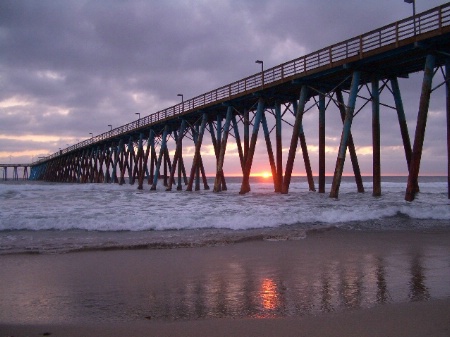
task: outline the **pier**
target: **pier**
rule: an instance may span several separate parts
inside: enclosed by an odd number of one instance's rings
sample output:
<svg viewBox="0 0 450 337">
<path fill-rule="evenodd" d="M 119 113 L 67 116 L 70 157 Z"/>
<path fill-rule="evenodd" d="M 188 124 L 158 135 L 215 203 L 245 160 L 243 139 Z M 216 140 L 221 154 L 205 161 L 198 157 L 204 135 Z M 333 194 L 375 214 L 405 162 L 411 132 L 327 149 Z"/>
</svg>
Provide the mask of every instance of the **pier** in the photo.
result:
<svg viewBox="0 0 450 337">
<path fill-rule="evenodd" d="M 265 70 L 263 61 L 255 60 L 261 67 L 261 72 L 187 100 L 181 95 L 181 103 L 137 120 L 82 141 L 32 163 L 29 179 L 73 183 L 124 183 L 137 184 L 137 189 L 143 189 L 145 184 L 155 191 L 158 184 L 164 184 L 166 190 L 191 190 L 209 189 L 207 174 L 215 177 L 212 191 L 219 192 L 227 189 L 224 160 L 234 160 L 242 172 L 241 195 L 252 190 L 249 181 L 255 156 L 261 156 L 255 151 L 257 142 L 264 141 L 273 180 L 274 192 L 288 193 L 294 165 L 302 160 L 310 191 L 325 193 L 326 120 L 329 114 L 338 114 L 342 121 L 341 141 L 336 156 L 333 179 L 329 196 L 337 199 L 346 157 L 348 152 L 358 192 L 364 192 L 356 148 L 357 140 L 352 137 L 352 120 L 359 118 L 372 125 L 372 135 L 373 177 L 372 195 L 381 196 L 380 109 L 389 110 L 398 115 L 398 141 L 404 150 L 405 170 L 408 180 L 405 190 L 405 200 L 412 201 L 419 190 L 419 175 L 429 104 L 436 89 L 444 86 L 446 90 L 447 135 L 448 193 L 450 199 L 450 3 L 443 5 L 382 27 L 271 68 Z M 304 115 L 318 111 L 319 165 L 317 184 L 312 171 L 303 122 Z M 421 98 L 417 110 L 408 112 L 404 110 L 399 79 L 408 79 L 412 73 L 421 73 L 423 86 L 417 96 Z M 217 160 L 215 172 L 206 172 L 202 158 L 202 143 L 211 143 Z M 407 112 L 417 114 L 414 135 L 409 134 L 406 119 Z M 235 142 L 238 155 L 226 157 L 228 142 Z M 282 135 L 287 133 L 290 137 L 287 154 L 283 157 Z M 382 103 L 381 94 L 393 97 L 394 105 Z M 369 104 L 373 114 L 358 114 Z M 5 179 L 7 167 L 2 165 Z M 193 151 L 187 155 L 187 148 Z"/>
<path fill-rule="evenodd" d="M 12 180 L 17 181 L 20 177 L 19 172 L 19 168 L 23 168 L 21 180 L 27 180 L 29 179 L 28 168 L 31 167 L 31 164 L 0 164 L 0 169 L 2 172 L 2 180 L 7 182 L 8 178 L 8 168 L 13 170 L 12 171 Z"/>
</svg>

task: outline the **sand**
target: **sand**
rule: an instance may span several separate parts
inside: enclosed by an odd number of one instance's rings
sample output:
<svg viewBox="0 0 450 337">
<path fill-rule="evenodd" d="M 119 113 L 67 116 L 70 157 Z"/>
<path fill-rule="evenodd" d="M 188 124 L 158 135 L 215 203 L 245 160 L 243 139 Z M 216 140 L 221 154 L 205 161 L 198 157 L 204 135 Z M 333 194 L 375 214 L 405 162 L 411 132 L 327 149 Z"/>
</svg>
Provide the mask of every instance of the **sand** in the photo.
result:
<svg viewBox="0 0 450 337">
<path fill-rule="evenodd" d="M 0 257 L 0 336 L 231 336 L 450 336 L 450 235 L 449 231 L 407 232 L 364 232 L 334 230 L 312 233 L 304 240 L 267 242 L 255 241 L 223 246 L 157 250 L 94 251 L 78 253 L 47 255 L 13 255 Z"/>
<path fill-rule="evenodd" d="M 202 320 L 183 322 L 156 322 L 122 323 L 75 325 L 71 324 L 55 325 L 0 325 L 1 336 L 11 336 L 18 337 L 31 336 L 63 336 L 68 337 L 83 336 L 88 337 L 109 336 L 113 337 L 118 336 L 218 336 L 295 336 L 324 337 L 329 336 L 404 337 L 450 337 L 450 300 L 435 300 L 426 302 L 386 305 L 374 308 L 341 313 L 308 317 L 273 319 L 222 319 Z"/>
</svg>

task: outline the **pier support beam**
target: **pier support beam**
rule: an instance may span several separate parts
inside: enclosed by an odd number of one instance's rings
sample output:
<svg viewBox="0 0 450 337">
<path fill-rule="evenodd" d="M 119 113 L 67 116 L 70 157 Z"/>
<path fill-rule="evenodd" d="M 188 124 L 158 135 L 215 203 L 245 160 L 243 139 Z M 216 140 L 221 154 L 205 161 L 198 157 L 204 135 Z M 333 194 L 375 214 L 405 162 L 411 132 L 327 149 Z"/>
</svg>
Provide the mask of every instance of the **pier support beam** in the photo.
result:
<svg viewBox="0 0 450 337">
<path fill-rule="evenodd" d="M 166 188 L 168 184 L 168 172 L 170 172 L 170 167 L 168 170 L 168 156 L 167 152 L 169 151 L 165 151 L 163 154 L 163 184 Z M 166 142 L 166 146 L 167 148 L 167 144 Z"/>
<path fill-rule="evenodd" d="M 357 156 L 352 134 L 353 133 L 349 132 L 348 141 L 348 149 L 351 161 L 358 193 L 364 193 L 364 189 L 361 174 Z M 336 90 L 336 94 L 340 111 L 341 118 L 343 125 L 345 122 L 346 110 L 341 90 Z"/>
<path fill-rule="evenodd" d="M 270 136 L 270 134 L 267 123 L 267 120 L 264 112 L 263 111 L 262 117 L 262 121 L 261 121 L 263 128 L 267 150 L 272 175 L 274 184 L 274 188 L 275 192 L 279 189 L 278 185 L 277 176 L 277 171 L 275 163 Z"/>
<path fill-rule="evenodd" d="M 311 167 L 306 140 L 302 123 L 302 120 L 301 120 L 299 136 L 300 144 L 302 151 L 307 178 L 309 187 L 309 191 L 315 191 L 315 186 Z"/>
<path fill-rule="evenodd" d="M 282 152 L 282 123 L 281 104 L 278 102 L 275 103 L 276 133 L 276 177 L 274 177 L 276 180 L 275 188 L 275 192 L 281 192 L 283 183 L 283 175 Z"/>
<path fill-rule="evenodd" d="M 296 154 L 298 142 L 302 121 L 302 119 L 307 98 L 308 89 L 306 85 L 303 85 L 300 92 L 299 103 L 296 110 L 295 117 L 296 117 L 294 125 L 293 130 L 286 167 L 282 189 L 282 194 L 287 194 L 289 189 L 295 156 Z"/>
<path fill-rule="evenodd" d="M 240 192 L 238 193 L 243 194 L 248 193 L 250 190 L 249 178 L 251 171 L 252 164 L 259 130 L 261 122 L 262 115 L 264 111 L 264 102 L 263 98 L 259 98 L 257 108 L 256 116 L 255 116 L 250 145 L 248 150 L 248 154 L 246 160 L 243 175 L 243 179 Z"/>
<path fill-rule="evenodd" d="M 154 171 L 156 166 L 157 158 L 155 146 L 155 142 L 153 139 L 153 144 L 151 145 L 150 154 L 150 162 L 149 167 L 150 165 L 149 172 L 148 183 L 149 185 L 152 184 L 154 177 Z"/>
<path fill-rule="evenodd" d="M 17 166 L 14 166 L 13 169 L 13 180 L 17 181 L 18 179 L 18 170 Z"/>
<path fill-rule="evenodd" d="M 244 164 L 247 160 L 249 149 L 249 132 L 250 126 L 249 111 L 250 110 L 246 109 L 244 111 Z"/>
<path fill-rule="evenodd" d="M 132 165 L 134 161 L 134 146 L 133 142 L 132 137 L 129 138 L 128 147 L 128 151 L 126 156 L 126 160 L 128 165 L 128 176 L 129 184 L 132 185 L 134 184 L 133 175 L 133 169 Z"/>
<path fill-rule="evenodd" d="M 447 163 L 448 169 L 447 173 L 448 193 L 448 199 L 450 199 L 450 82 L 449 84 L 450 76 L 450 60 L 447 60 L 445 67 L 446 81 L 446 105 L 447 127 Z"/>
<path fill-rule="evenodd" d="M 379 88 L 379 82 L 377 78 L 373 78 L 371 83 L 372 89 L 372 94 L 371 92 L 372 100 L 372 135 L 373 157 L 373 196 L 381 196 L 381 176 L 380 135 L 380 111 Z"/>
<path fill-rule="evenodd" d="M 144 174 L 143 159 L 144 161 L 143 138 L 143 133 L 140 133 L 139 138 L 137 154 L 135 161 L 135 169 L 133 175 L 133 185 L 137 176 L 138 182 L 138 189 L 143 189 L 143 186 L 141 178 Z"/>
<path fill-rule="evenodd" d="M 408 172 L 409 172 L 412 154 L 412 150 L 408 128 L 402 100 L 399 86 L 397 78 L 391 78 L 392 93 L 394 98 L 400 129 L 404 149 Z M 419 184 L 415 188 L 415 193 L 419 192 Z"/>
<path fill-rule="evenodd" d="M 166 191 L 172 190 L 172 186 L 174 182 L 175 171 L 178 166 L 178 180 L 177 191 L 182 189 L 181 183 L 182 165 L 181 157 L 182 159 L 182 141 L 186 125 L 186 121 L 183 119 L 180 126 L 178 134 L 175 133 L 176 149 L 171 168 L 169 180 Z"/>
<path fill-rule="evenodd" d="M 163 131 L 159 156 L 157 162 L 155 170 L 153 182 L 151 187 L 150 190 L 156 190 L 156 188 L 160 171 L 161 164 L 163 159 L 163 157 L 166 151 L 166 146 L 168 130 L 168 126 L 166 126 Z"/>
<path fill-rule="evenodd" d="M 318 177 L 319 188 L 318 193 L 325 193 L 325 174 L 326 170 L 325 163 L 325 135 L 326 137 L 325 128 L 325 95 L 321 93 L 319 96 L 319 179 Z"/>
<path fill-rule="evenodd" d="M 209 123 L 209 128 L 211 137 L 211 141 L 213 146 L 216 159 L 216 168 L 219 159 L 219 155 L 222 135 L 222 116 L 218 115 L 217 118 L 217 139 L 216 137 L 216 133 L 214 132 L 214 128 L 213 124 L 210 120 Z M 196 190 L 200 190 L 200 166 L 198 166 L 197 169 L 197 173 Z M 221 179 L 221 190 L 227 190 L 226 182 L 225 179 L 223 171 L 222 170 Z"/>
<path fill-rule="evenodd" d="M 352 81 L 348 103 L 346 109 L 344 125 L 341 137 L 341 139 L 336 165 L 331 189 L 330 193 L 330 197 L 334 198 L 338 198 L 339 189 L 343 172 L 343 170 L 348 143 L 353 117 L 358 90 L 360 78 L 360 71 L 354 71 Z"/>
<path fill-rule="evenodd" d="M 407 186 L 405 196 L 405 201 L 413 201 L 416 193 L 416 187 L 418 184 L 418 177 L 425 133 L 428 111 L 431 93 L 433 73 L 435 64 L 435 55 L 428 54 L 426 58 L 423 81 L 416 127 L 410 167 Z"/>
<path fill-rule="evenodd" d="M 145 173 L 147 170 L 148 164 L 148 160 L 150 153 L 151 150 L 154 146 L 154 131 L 150 128 L 149 135 L 147 142 L 147 145 L 143 160 L 143 166 L 140 172 L 139 171 L 138 184 L 138 189 L 142 190 L 143 189 L 143 185 Z"/>
<path fill-rule="evenodd" d="M 239 130 L 235 115 L 233 115 L 231 120 L 232 122 L 235 138 L 239 156 L 241 169 L 243 172 L 244 168 L 244 163 L 245 163 L 243 151 L 241 141 Z"/>
<path fill-rule="evenodd" d="M 197 137 L 194 137 L 194 139 L 197 138 L 195 144 L 195 151 L 189 178 L 188 184 L 186 190 L 187 191 L 192 191 L 192 187 L 193 185 L 194 179 L 197 169 L 197 167 L 200 167 L 201 160 L 201 156 L 200 152 L 204 133 L 206 126 L 207 121 L 207 117 L 206 113 L 203 113 L 201 124 Z"/>
<path fill-rule="evenodd" d="M 195 191 L 199 191 L 200 189 L 200 185 L 201 167 L 202 163 L 201 158 L 201 153 L 197 160 L 200 160 L 196 163 L 195 178 Z M 200 132 L 200 127 L 197 123 L 197 125 L 195 125 L 194 142 L 195 140 L 195 143 L 199 136 L 198 136 Z M 216 156 L 216 146 L 214 142 L 213 142 L 214 150 Z M 214 133 L 211 134 L 213 140 L 215 139 Z M 212 130 L 212 125 L 210 122 L 210 130 Z"/>
<path fill-rule="evenodd" d="M 220 149 L 218 158 L 217 159 L 217 166 L 214 187 L 213 191 L 218 192 L 222 190 L 222 181 L 224 180 L 223 167 L 226 148 L 230 127 L 231 120 L 232 116 L 233 109 L 230 105 L 227 110 L 226 118 L 221 142 L 218 141 L 217 145 Z M 220 124 L 218 119 L 217 127 L 218 129 L 218 138 L 219 140 L 219 128 Z"/>
<path fill-rule="evenodd" d="M 121 185 L 125 183 L 124 177 L 126 166 L 124 161 L 125 151 L 125 145 L 122 138 L 121 140 L 120 138 L 119 145 L 118 153 L 119 163 L 119 168 L 120 174 L 119 181 L 119 185 Z"/>
</svg>

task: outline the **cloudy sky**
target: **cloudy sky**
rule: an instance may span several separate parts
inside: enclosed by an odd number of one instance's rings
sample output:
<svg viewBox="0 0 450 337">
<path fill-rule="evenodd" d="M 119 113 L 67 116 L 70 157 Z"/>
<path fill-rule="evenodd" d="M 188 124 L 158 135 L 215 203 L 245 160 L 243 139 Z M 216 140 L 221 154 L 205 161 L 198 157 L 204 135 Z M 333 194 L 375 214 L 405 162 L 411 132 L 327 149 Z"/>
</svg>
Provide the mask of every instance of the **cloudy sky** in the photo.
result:
<svg viewBox="0 0 450 337">
<path fill-rule="evenodd" d="M 364 1 L 360 0 L 170 0 L 94 1 L 76 0 L 52 1 L 1 0 L 0 5 L 0 163 L 27 162 L 90 137 L 89 133 L 99 134 L 109 130 L 108 123 L 116 127 L 137 119 L 135 113 L 147 115 L 178 103 L 180 92 L 187 99 L 258 72 L 260 68 L 255 59 L 263 59 L 265 69 L 412 15 L 412 6 L 401 0 Z M 421 173 L 446 175 L 445 91 L 439 90 L 433 94 L 426 137 Z M 381 110 L 382 144 L 382 174 L 406 174 L 406 166 L 395 111 Z M 357 116 L 353 130 L 363 174 L 371 174 L 370 133 L 371 119 L 370 108 Z M 421 73 L 400 84 L 408 118 L 411 138 L 414 133 L 420 91 Z M 327 174 L 333 173 L 340 132 L 331 118 L 327 126 Z M 317 113 L 311 112 L 305 119 L 305 129 L 314 171 L 317 171 Z M 420 12 L 445 3 L 445 0 L 417 0 L 416 9 Z M 255 172 L 269 171 L 267 155 L 261 154 L 256 160 Z M 229 160 L 225 172 L 239 173 L 238 161 Z M 264 140 L 260 135 L 259 152 L 263 153 Z M 286 134 L 283 146 L 288 147 L 290 135 Z M 300 174 L 304 172 L 300 163 L 294 170 Z"/>
</svg>

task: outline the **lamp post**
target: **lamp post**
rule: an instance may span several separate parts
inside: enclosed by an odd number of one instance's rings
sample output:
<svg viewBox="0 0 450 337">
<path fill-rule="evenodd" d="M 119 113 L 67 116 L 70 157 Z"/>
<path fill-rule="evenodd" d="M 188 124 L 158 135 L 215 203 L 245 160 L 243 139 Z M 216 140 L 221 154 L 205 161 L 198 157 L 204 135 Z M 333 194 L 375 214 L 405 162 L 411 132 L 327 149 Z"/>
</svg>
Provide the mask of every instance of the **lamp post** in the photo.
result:
<svg viewBox="0 0 450 337">
<path fill-rule="evenodd" d="M 416 13 L 415 0 L 404 0 L 405 3 L 412 4 L 413 6 L 413 14 L 414 30 L 414 36 L 416 36 L 416 19 L 415 17 Z"/>
<path fill-rule="evenodd" d="M 184 112 L 184 98 L 183 94 L 177 94 L 177 96 L 181 97 L 182 103 L 182 112 Z"/>
<path fill-rule="evenodd" d="M 135 113 L 135 115 L 138 115 L 138 127 L 140 124 L 140 113 Z"/>
<path fill-rule="evenodd" d="M 264 89 L 264 62 L 261 60 L 257 60 L 254 62 L 261 65 L 261 75 L 262 85 L 262 89 Z"/>
<path fill-rule="evenodd" d="M 107 125 L 110 127 L 110 131 L 112 131 L 112 125 Z"/>
<path fill-rule="evenodd" d="M 88 133 L 92 136 L 90 137 L 93 138 L 93 133 Z"/>
</svg>

